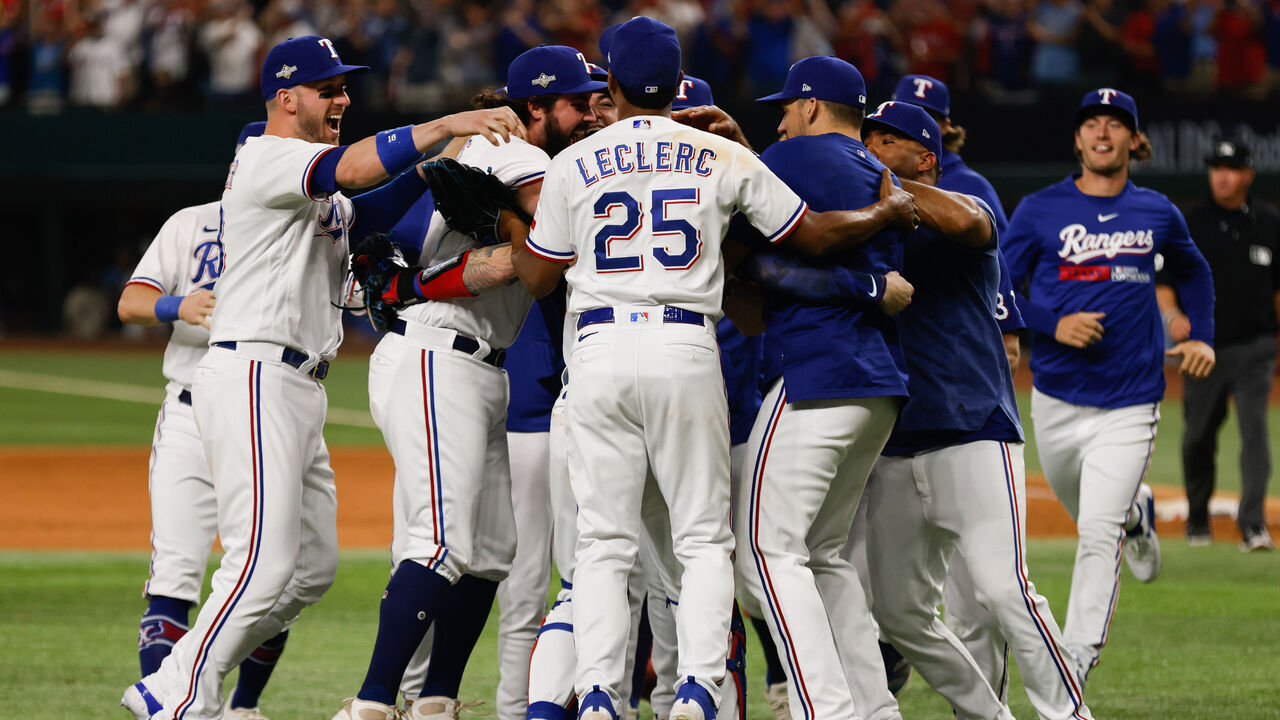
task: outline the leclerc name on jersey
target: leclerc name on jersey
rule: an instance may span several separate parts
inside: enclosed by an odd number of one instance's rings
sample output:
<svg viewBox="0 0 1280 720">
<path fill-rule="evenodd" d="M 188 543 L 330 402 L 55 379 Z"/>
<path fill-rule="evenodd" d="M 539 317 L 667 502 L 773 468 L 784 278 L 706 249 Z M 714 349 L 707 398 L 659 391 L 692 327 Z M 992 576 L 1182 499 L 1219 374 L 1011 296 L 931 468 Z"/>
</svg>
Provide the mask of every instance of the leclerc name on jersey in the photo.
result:
<svg viewBox="0 0 1280 720">
<path fill-rule="evenodd" d="M 689 143 L 664 141 L 638 141 L 603 147 L 585 158 L 577 158 L 576 163 L 585 187 L 590 187 L 600 180 L 617 175 L 653 172 L 694 174 L 703 177 L 710 177 L 714 169 L 710 163 L 716 159 L 716 153 L 709 148 L 699 148 Z"/>
</svg>

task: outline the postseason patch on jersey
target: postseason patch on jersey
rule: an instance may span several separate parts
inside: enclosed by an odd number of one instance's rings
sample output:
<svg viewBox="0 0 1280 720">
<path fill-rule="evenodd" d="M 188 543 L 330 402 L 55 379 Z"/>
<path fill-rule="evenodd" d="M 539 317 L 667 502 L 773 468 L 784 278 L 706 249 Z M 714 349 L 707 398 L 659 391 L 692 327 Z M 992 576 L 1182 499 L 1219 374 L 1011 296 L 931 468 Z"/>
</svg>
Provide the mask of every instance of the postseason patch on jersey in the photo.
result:
<svg viewBox="0 0 1280 720">
<path fill-rule="evenodd" d="M 1060 265 L 1058 280 L 1065 281 L 1103 282 L 1105 281 L 1147 284 L 1152 283 L 1152 275 L 1138 267 L 1122 265 L 1100 265 L 1082 266 Z"/>
</svg>

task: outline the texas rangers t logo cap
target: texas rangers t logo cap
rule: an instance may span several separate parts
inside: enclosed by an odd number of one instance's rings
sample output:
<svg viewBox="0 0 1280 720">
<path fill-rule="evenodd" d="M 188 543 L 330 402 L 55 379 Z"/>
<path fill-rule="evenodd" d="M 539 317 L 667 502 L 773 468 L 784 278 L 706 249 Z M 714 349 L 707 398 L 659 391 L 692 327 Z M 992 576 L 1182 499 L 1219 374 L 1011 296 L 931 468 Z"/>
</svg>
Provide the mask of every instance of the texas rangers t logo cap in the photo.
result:
<svg viewBox="0 0 1280 720">
<path fill-rule="evenodd" d="M 922 107 L 906 102 L 890 101 L 881 104 L 875 112 L 866 117 L 862 126 L 862 133 L 864 137 L 871 131 L 878 129 L 882 130 L 886 129 L 920 143 L 927 150 L 940 157 L 942 151 L 940 127 Z"/>
<path fill-rule="evenodd" d="M 672 109 L 677 110 L 714 104 L 711 88 L 707 82 L 701 79 L 685 74 L 681 81 L 672 104 Z"/>
<path fill-rule="evenodd" d="M 583 54 L 570 47 L 559 45 L 548 45 L 533 48 L 516 57 L 509 65 L 506 89 L 507 96 L 513 98 L 525 98 L 550 94 L 564 95 L 599 91 L 607 88 L 607 84 L 590 78 L 590 67 Z"/>
<path fill-rule="evenodd" d="M 638 16 L 618 26 L 612 34 L 607 59 L 609 69 L 620 85 L 636 96 L 645 97 L 657 95 L 677 89 L 681 74 L 682 55 L 679 41 L 674 30 L 663 22 L 644 16 Z"/>
<path fill-rule="evenodd" d="M 892 99 L 896 101 L 914 104 L 934 113 L 943 118 L 949 118 L 950 103 L 949 90 L 946 84 L 936 78 L 926 75 L 906 75 L 899 80 Z"/>
<path fill-rule="evenodd" d="M 328 38 L 313 35 L 287 39 L 279 43 L 269 51 L 263 65 L 261 73 L 261 87 L 264 99 L 271 100 L 279 89 L 286 89 L 305 83 L 317 81 L 352 72 L 368 70 L 368 66 L 346 65 L 342 63 L 332 42 Z"/>
<path fill-rule="evenodd" d="M 1078 109 L 1075 114 L 1075 127 L 1079 127 L 1081 123 L 1088 118 L 1101 114 L 1110 114 L 1120 119 L 1132 130 L 1137 130 L 1139 126 L 1138 119 L 1138 113 L 1135 100 L 1128 94 L 1112 88 L 1100 88 L 1087 92 L 1084 96 Z"/>
<path fill-rule="evenodd" d="M 866 106 L 866 85 L 863 77 L 856 67 L 841 59 L 829 56 L 815 56 L 800 60 L 790 68 L 782 91 L 756 100 L 763 103 L 778 103 L 797 98 L 814 98 L 862 108 Z"/>
</svg>

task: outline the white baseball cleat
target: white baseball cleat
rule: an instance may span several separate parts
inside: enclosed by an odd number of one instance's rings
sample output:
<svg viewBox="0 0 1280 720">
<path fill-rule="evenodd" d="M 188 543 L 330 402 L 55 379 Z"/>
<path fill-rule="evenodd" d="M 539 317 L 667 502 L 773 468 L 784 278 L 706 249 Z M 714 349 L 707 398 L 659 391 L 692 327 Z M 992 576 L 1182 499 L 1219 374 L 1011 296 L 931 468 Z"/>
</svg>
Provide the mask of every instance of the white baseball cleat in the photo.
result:
<svg viewBox="0 0 1280 720">
<path fill-rule="evenodd" d="M 404 716 L 409 720 L 457 720 L 463 711 L 473 715 L 484 715 L 489 713 L 475 709 L 485 703 L 482 699 L 466 703 L 461 703 L 456 699 L 443 696 L 427 696 L 413 701 L 409 704 Z"/>
<path fill-rule="evenodd" d="M 785 681 L 773 684 L 767 686 L 765 696 L 773 713 L 775 720 L 791 720 L 787 684 Z"/>
<path fill-rule="evenodd" d="M 405 717 L 399 708 L 381 703 L 353 698 L 349 698 L 344 701 L 344 707 L 334 715 L 332 720 L 401 720 Z"/>
<path fill-rule="evenodd" d="M 1275 546 L 1274 542 L 1267 529 L 1263 529 L 1249 532 L 1240 546 L 1241 552 L 1268 551 L 1273 550 Z"/>
<path fill-rule="evenodd" d="M 239 707 L 235 708 L 228 708 L 223 717 L 223 720 L 269 720 L 260 711 L 257 707 L 248 708 Z"/>
<path fill-rule="evenodd" d="M 1136 579 L 1145 583 L 1154 581 L 1158 576 L 1161 569 L 1162 559 L 1161 551 L 1155 525 L 1153 490 L 1146 482 L 1140 484 L 1134 507 L 1138 516 L 1138 521 L 1133 527 L 1127 530 L 1124 542 L 1124 556 L 1130 570 Z"/>
<path fill-rule="evenodd" d="M 121 700 L 120 705 L 130 711 L 134 716 L 136 720 L 147 720 L 154 714 L 159 712 L 163 709 L 161 704 L 150 692 L 144 683 L 140 681 L 126 689 Z"/>
</svg>

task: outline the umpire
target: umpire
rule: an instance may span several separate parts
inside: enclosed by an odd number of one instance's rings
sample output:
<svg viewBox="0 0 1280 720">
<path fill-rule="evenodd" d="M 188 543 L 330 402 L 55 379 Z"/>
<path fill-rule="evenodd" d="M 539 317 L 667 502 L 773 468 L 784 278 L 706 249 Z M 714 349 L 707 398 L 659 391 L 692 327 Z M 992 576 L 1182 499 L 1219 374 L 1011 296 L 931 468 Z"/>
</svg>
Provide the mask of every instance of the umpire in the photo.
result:
<svg viewBox="0 0 1280 720">
<path fill-rule="evenodd" d="M 1256 175 L 1248 146 L 1236 140 L 1217 141 L 1207 159 L 1210 201 L 1186 213 L 1191 236 L 1212 268 L 1216 293 L 1215 315 L 1217 364 L 1205 380 L 1187 379 L 1184 388 L 1185 428 L 1182 443 L 1184 479 L 1189 505 L 1187 540 L 1192 546 L 1211 543 L 1208 503 L 1214 489 L 1217 433 L 1227 414 L 1228 396 L 1234 396 L 1241 433 L 1242 494 L 1236 519 L 1243 537 L 1241 551 L 1269 550 L 1275 547 L 1266 526 L 1264 508 L 1271 468 L 1267 423 L 1267 404 L 1276 364 L 1277 304 L 1280 300 L 1280 212 L 1273 205 L 1256 201 L 1249 191 Z M 1191 326 L 1179 308 L 1172 287 L 1159 285 L 1158 298 L 1171 337 L 1175 343 L 1187 338 Z"/>
</svg>

